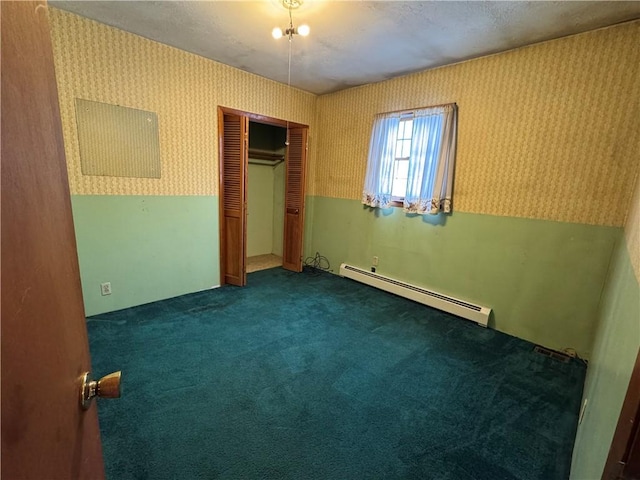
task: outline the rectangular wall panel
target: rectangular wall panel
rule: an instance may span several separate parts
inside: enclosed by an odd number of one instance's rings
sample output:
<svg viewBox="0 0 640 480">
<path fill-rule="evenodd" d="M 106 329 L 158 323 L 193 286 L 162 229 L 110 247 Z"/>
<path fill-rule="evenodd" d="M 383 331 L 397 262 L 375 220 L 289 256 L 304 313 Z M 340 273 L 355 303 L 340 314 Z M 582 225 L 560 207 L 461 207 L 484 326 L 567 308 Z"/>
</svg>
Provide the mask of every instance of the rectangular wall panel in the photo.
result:
<svg viewBox="0 0 640 480">
<path fill-rule="evenodd" d="M 76 115 L 82 174 L 87 175 L 145 178 L 161 178 L 161 169 L 157 113 L 76 98 Z"/>
</svg>

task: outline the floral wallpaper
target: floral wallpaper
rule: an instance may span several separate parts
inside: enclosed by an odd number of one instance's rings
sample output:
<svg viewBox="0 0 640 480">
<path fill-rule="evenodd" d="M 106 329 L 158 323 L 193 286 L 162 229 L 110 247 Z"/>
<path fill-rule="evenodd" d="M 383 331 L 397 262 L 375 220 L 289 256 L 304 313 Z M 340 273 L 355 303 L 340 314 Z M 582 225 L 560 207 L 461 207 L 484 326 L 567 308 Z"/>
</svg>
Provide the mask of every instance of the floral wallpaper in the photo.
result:
<svg viewBox="0 0 640 480">
<path fill-rule="evenodd" d="M 454 102 L 458 104 L 458 146 L 452 210 L 492 215 L 522 217 L 622 227 L 640 164 L 640 21 L 624 24 L 535 45 L 319 97 L 317 106 L 319 136 L 313 193 L 320 196 L 361 199 L 372 121 L 376 113 Z"/>
<path fill-rule="evenodd" d="M 218 140 L 217 109 L 218 105 L 310 125 L 311 143 L 315 134 L 314 124 L 316 96 L 296 89 L 288 90 L 287 86 L 84 18 L 52 7 L 49 11 L 64 138 L 71 193 L 89 195 L 215 195 L 218 191 Z M 82 175 L 76 126 L 75 97 L 155 112 L 158 116 L 162 174 L 160 179 L 149 179 Z"/>
</svg>

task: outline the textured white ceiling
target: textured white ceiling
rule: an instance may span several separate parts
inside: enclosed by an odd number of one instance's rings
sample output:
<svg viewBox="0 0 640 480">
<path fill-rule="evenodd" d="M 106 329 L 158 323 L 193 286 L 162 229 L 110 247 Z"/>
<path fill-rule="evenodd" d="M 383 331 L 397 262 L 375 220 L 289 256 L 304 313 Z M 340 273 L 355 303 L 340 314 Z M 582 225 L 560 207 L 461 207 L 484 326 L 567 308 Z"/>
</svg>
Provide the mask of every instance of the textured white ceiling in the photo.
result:
<svg viewBox="0 0 640 480">
<path fill-rule="evenodd" d="M 375 82 L 410 73 L 630 20 L 640 18 L 640 2 L 601 1 L 595 2 L 575 1 L 347 1 L 307 0 L 293 15 L 294 26 L 306 23 L 312 28 L 309 37 L 293 37 L 291 85 L 318 94 L 331 92 L 358 85 Z M 71 1 L 52 0 L 51 5 L 98 21 L 283 83 L 287 83 L 288 45 L 286 38 L 275 40 L 270 36 L 274 26 L 288 27 L 288 12 L 278 0 L 246 1 Z"/>
</svg>

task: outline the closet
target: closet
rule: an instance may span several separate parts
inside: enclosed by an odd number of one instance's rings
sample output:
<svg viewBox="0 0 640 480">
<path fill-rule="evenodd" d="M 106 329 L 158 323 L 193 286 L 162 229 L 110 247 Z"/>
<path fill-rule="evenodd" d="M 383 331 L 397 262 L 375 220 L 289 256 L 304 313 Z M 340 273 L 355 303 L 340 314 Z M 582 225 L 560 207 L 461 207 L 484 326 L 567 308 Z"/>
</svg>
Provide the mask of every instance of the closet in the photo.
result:
<svg viewBox="0 0 640 480">
<path fill-rule="evenodd" d="M 284 220 L 286 128 L 249 121 L 248 163 L 247 176 L 247 255 L 246 273 L 282 265 Z"/>
<path fill-rule="evenodd" d="M 219 139 L 220 243 L 220 284 L 246 285 L 247 258 L 268 255 L 281 256 L 283 268 L 297 272 L 302 272 L 302 246 L 304 230 L 305 171 L 307 150 L 308 126 L 219 106 L 218 111 Z M 284 185 L 284 197 L 280 196 L 282 182 Z M 248 202 L 253 203 L 249 214 Z M 284 142 L 284 162 L 282 147 Z M 250 140 L 254 135 L 257 140 Z"/>
</svg>

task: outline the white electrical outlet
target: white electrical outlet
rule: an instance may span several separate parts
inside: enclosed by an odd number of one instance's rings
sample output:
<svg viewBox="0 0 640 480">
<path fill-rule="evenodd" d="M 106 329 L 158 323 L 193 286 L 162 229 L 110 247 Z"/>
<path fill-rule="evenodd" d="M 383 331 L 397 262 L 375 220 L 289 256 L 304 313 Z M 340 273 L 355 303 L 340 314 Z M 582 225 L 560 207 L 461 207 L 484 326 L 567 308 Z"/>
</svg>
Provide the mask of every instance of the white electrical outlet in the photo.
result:
<svg viewBox="0 0 640 480">
<path fill-rule="evenodd" d="M 374 266 L 378 266 L 379 259 L 378 256 L 373 256 L 373 258 L 372 265 Z"/>
<path fill-rule="evenodd" d="M 109 282 L 103 282 L 105 283 L 101 283 L 100 287 L 102 296 L 111 295 L 112 293 L 111 287 L 111 283 Z"/>
<path fill-rule="evenodd" d="M 588 400 L 589 399 L 585 398 L 579 415 L 579 424 L 581 424 L 583 419 L 588 402 Z"/>
</svg>

